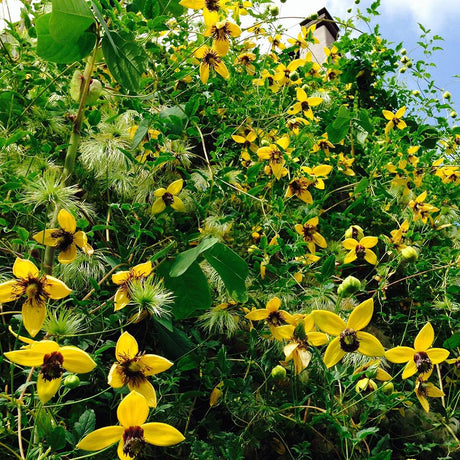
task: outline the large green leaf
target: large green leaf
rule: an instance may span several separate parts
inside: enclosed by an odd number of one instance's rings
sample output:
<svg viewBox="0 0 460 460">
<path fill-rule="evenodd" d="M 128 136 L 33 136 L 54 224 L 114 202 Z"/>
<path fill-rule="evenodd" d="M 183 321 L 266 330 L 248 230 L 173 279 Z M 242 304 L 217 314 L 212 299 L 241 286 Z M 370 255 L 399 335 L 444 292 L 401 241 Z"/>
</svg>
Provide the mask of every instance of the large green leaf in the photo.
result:
<svg viewBox="0 0 460 460">
<path fill-rule="evenodd" d="M 88 55 L 94 47 L 96 38 L 95 34 L 90 32 L 84 32 L 77 40 L 64 43 L 60 43 L 54 40 L 50 33 L 49 25 L 52 13 L 38 17 L 36 21 L 36 29 L 38 41 L 37 44 L 37 54 L 42 58 L 49 61 L 59 63 L 72 63 L 80 60 Z"/>
<path fill-rule="evenodd" d="M 52 37 L 55 41 L 62 44 L 66 44 L 78 41 L 80 37 L 91 25 L 95 21 L 90 8 L 84 0 L 52 0 L 52 11 L 49 26 L 49 30 Z"/>
<path fill-rule="evenodd" d="M 156 274 L 164 279 L 164 287 L 173 292 L 175 297 L 173 308 L 173 314 L 175 319 L 183 319 L 194 315 L 197 310 L 204 310 L 210 308 L 212 301 L 208 283 L 206 278 L 197 262 L 193 262 L 181 276 L 173 277 L 169 275 L 174 261 L 168 261 L 161 264 L 156 270 Z"/>
<path fill-rule="evenodd" d="M 172 277 L 177 277 L 183 274 L 189 267 L 192 263 L 196 261 L 200 254 L 208 249 L 218 242 L 217 238 L 211 237 L 205 239 L 201 241 L 199 245 L 194 248 L 190 249 L 179 254 L 175 260 L 169 274 Z"/>
<path fill-rule="evenodd" d="M 245 282 L 249 272 L 247 264 L 240 256 L 222 243 L 216 243 L 209 249 L 203 253 L 204 257 L 213 268 L 217 271 L 224 283 L 231 297 L 240 302 L 245 302 L 248 297 Z"/>
<path fill-rule="evenodd" d="M 117 32 L 111 31 L 109 39 L 106 34 L 102 41 L 102 49 L 108 68 L 115 79 L 122 85 L 131 90 L 136 91 L 139 87 L 139 81 L 146 67 L 147 61 L 147 55 L 140 45 L 134 41 L 123 38 Z"/>
</svg>

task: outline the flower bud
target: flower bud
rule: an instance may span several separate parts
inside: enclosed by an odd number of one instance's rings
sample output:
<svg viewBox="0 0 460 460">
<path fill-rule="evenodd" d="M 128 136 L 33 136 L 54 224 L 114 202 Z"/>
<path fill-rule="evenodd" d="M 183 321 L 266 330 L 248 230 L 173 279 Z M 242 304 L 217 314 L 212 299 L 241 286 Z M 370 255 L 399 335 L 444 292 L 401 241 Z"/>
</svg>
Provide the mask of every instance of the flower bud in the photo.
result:
<svg viewBox="0 0 460 460">
<path fill-rule="evenodd" d="M 382 383 L 381 388 L 382 392 L 387 395 L 391 395 L 393 393 L 394 389 L 394 384 L 391 382 L 389 381 Z"/>
<path fill-rule="evenodd" d="M 284 379 L 286 376 L 286 370 L 283 366 L 279 365 L 277 365 L 272 369 L 271 374 L 272 377 L 275 381 L 278 380 Z"/>
<path fill-rule="evenodd" d="M 64 385 L 66 388 L 73 389 L 78 387 L 80 383 L 80 378 L 76 375 L 72 374 L 65 377 L 64 381 Z"/>
<path fill-rule="evenodd" d="M 418 252 L 415 248 L 411 246 L 408 246 L 401 250 L 401 255 L 403 260 L 409 262 L 415 262 L 418 258 Z"/>
<path fill-rule="evenodd" d="M 359 226 L 355 225 L 352 225 L 347 229 L 345 233 L 345 237 L 346 239 L 351 238 L 353 238 L 358 241 L 362 239 L 364 237 L 364 233 L 363 229 Z"/>
<path fill-rule="evenodd" d="M 412 93 L 414 96 L 420 96 L 420 91 L 418 90 L 413 90 Z"/>
<path fill-rule="evenodd" d="M 453 111 L 451 112 L 450 113 L 450 117 L 455 118 L 457 117 L 457 112 Z"/>
<path fill-rule="evenodd" d="M 79 102 L 80 98 L 80 95 L 83 84 L 84 78 L 83 74 L 78 70 L 75 70 L 72 77 L 70 84 L 70 95 L 73 101 L 78 102 Z"/>
<path fill-rule="evenodd" d="M 102 93 L 103 88 L 101 83 L 100 81 L 96 79 L 92 79 L 89 87 L 87 96 L 85 101 L 87 105 L 91 105 L 95 103 Z"/>
<path fill-rule="evenodd" d="M 338 288 L 337 292 L 340 296 L 347 297 L 360 290 L 361 286 L 360 280 L 353 276 L 350 276 L 346 277 Z"/>
<path fill-rule="evenodd" d="M 271 5 L 268 9 L 270 15 L 274 16 L 278 16 L 279 14 L 279 8 L 277 6 L 273 5 Z"/>
<path fill-rule="evenodd" d="M 451 93 L 447 91 L 443 93 L 443 98 L 449 100 L 451 99 Z"/>
<path fill-rule="evenodd" d="M 400 50 L 400 54 L 402 55 L 406 55 L 407 54 L 407 50 L 404 48 Z"/>
</svg>

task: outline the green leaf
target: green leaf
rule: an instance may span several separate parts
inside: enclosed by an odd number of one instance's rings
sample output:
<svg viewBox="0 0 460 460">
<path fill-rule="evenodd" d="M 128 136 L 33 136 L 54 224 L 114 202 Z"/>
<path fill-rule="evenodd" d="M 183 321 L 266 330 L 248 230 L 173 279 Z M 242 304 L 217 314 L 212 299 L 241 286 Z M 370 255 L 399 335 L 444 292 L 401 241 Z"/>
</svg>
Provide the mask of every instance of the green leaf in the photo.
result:
<svg viewBox="0 0 460 460">
<path fill-rule="evenodd" d="M 200 95 L 193 95 L 186 104 L 184 109 L 186 114 L 189 118 L 193 116 L 197 111 L 200 105 Z"/>
<path fill-rule="evenodd" d="M 369 118 L 367 110 L 361 108 L 358 114 L 358 124 L 371 135 L 374 130 L 374 127 Z"/>
<path fill-rule="evenodd" d="M 49 433 L 47 434 L 46 439 L 47 442 L 53 451 L 56 451 L 64 448 L 66 444 L 66 431 L 64 427 L 59 425 L 55 428 Z"/>
<path fill-rule="evenodd" d="M 94 18 L 90 8 L 84 0 L 52 0 L 52 11 L 49 23 L 49 30 L 52 38 L 57 42 L 64 45 L 77 42 L 82 35 L 94 22 Z"/>
<path fill-rule="evenodd" d="M 344 139 L 347 133 L 349 128 L 348 119 L 339 119 L 341 120 L 336 120 L 331 124 L 327 126 L 326 131 L 327 132 L 329 141 L 334 144 L 339 142 Z"/>
<path fill-rule="evenodd" d="M 460 346 L 460 332 L 456 332 L 449 338 L 443 342 L 443 347 L 450 350 L 455 350 L 456 348 Z"/>
<path fill-rule="evenodd" d="M 211 237 L 202 240 L 199 245 L 194 248 L 185 251 L 179 254 L 176 258 L 169 273 L 170 277 L 177 277 L 183 274 L 189 267 L 192 263 L 196 261 L 200 254 L 210 248 L 218 242 L 217 238 Z"/>
<path fill-rule="evenodd" d="M 144 138 L 148 131 L 148 129 L 150 125 L 150 119 L 146 118 L 140 122 L 140 123 L 134 135 L 131 148 L 135 149 L 137 147 Z"/>
<path fill-rule="evenodd" d="M 184 319 L 194 315 L 197 310 L 204 310 L 210 308 L 212 301 L 208 283 L 206 278 L 197 262 L 193 262 L 181 276 L 175 277 L 171 277 L 169 274 L 174 261 L 166 261 L 159 266 L 156 271 L 157 275 L 163 278 L 166 289 L 172 291 L 175 297 L 172 311 L 175 319 Z"/>
<path fill-rule="evenodd" d="M 377 427 L 371 427 L 360 430 L 356 434 L 355 440 L 361 441 L 366 437 L 371 434 L 376 434 L 379 430 L 379 428 Z"/>
<path fill-rule="evenodd" d="M 74 425 L 73 431 L 75 435 L 75 438 L 81 440 L 85 436 L 91 432 L 95 430 L 96 419 L 94 409 L 87 409 L 79 418 L 79 420 Z"/>
<path fill-rule="evenodd" d="M 365 191 L 369 185 L 369 179 L 368 181 L 367 177 L 363 177 L 360 181 L 356 186 L 354 191 L 354 195 L 356 195 L 363 191 Z"/>
<path fill-rule="evenodd" d="M 147 61 L 147 56 L 145 52 L 137 42 L 122 38 L 117 32 L 111 31 L 110 38 L 105 34 L 102 40 L 102 51 L 108 67 L 114 78 L 121 84 L 130 90 L 136 91 L 139 87 L 140 78 L 146 67 Z"/>
<path fill-rule="evenodd" d="M 216 243 L 203 254 L 208 263 L 217 271 L 224 283 L 231 297 L 240 302 L 245 302 L 248 298 L 245 281 L 249 273 L 247 264 L 241 257 L 229 248 L 221 243 Z"/>
<path fill-rule="evenodd" d="M 156 325 L 156 329 L 158 333 L 158 339 L 161 344 L 167 358 L 177 361 L 189 352 L 194 346 L 193 342 L 179 329 L 173 326 L 172 331 L 169 330 L 157 323 Z"/>
<path fill-rule="evenodd" d="M 328 280 L 335 271 L 335 263 L 336 259 L 334 255 L 332 253 L 326 260 L 323 264 L 321 268 L 321 278 L 324 280 Z"/>
<path fill-rule="evenodd" d="M 38 41 L 37 44 L 37 54 L 42 58 L 49 61 L 57 63 L 71 63 L 79 61 L 88 55 L 94 47 L 96 39 L 95 34 L 90 32 L 84 32 L 76 41 L 72 42 L 60 43 L 54 40 L 50 33 L 49 25 L 51 13 L 39 17 L 36 21 L 36 29 Z"/>
</svg>

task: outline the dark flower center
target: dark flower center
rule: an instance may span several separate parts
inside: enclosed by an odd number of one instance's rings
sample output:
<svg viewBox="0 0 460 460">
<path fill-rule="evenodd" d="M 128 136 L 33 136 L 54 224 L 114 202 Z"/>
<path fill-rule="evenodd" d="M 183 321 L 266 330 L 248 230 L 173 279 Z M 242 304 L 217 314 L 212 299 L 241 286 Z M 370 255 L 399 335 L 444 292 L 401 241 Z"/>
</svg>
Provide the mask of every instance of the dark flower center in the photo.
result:
<svg viewBox="0 0 460 460">
<path fill-rule="evenodd" d="M 62 365 L 64 361 L 64 359 L 61 353 L 56 351 L 45 355 L 43 359 L 43 363 L 41 367 L 40 373 L 45 381 L 50 381 L 61 377 L 63 373 L 63 369 Z"/>
<path fill-rule="evenodd" d="M 355 248 L 356 255 L 358 259 L 364 259 L 366 250 L 367 249 L 363 246 L 358 244 Z"/>
<path fill-rule="evenodd" d="M 356 332 L 352 329 L 350 328 L 346 328 L 340 335 L 340 346 L 343 351 L 348 352 L 352 352 L 356 351 L 359 347 L 359 341 L 357 338 Z"/>
<path fill-rule="evenodd" d="M 271 161 L 274 163 L 280 163 L 283 161 L 283 157 L 281 152 L 277 149 L 274 149 L 270 152 L 271 156 Z"/>
<path fill-rule="evenodd" d="M 162 199 L 166 205 L 172 205 L 174 202 L 174 198 L 172 194 L 168 192 L 167 192 L 163 194 Z"/>
<path fill-rule="evenodd" d="M 57 247 L 59 250 L 64 251 L 70 247 L 73 244 L 74 240 L 74 234 L 70 233 L 61 229 L 59 229 L 51 233 L 51 237 L 59 240 Z"/>
<path fill-rule="evenodd" d="M 272 311 L 268 316 L 267 321 L 270 326 L 274 326 L 275 327 L 280 326 L 283 324 L 282 317 L 281 313 L 278 311 Z"/>
<path fill-rule="evenodd" d="M 132 358 L 125 358 L 120 364 L 122 372 L 121 371 L 123 382 L 126 386 L 128 383 L 135 387 L 140 386 L 138 385 L 147 380 L 144 372 L 149 369 L 143 364 L 139 362 L 143 355 L 143 353 L 139 353 Z"/>
<path fill-rule="evenodd" d="M 204 55 L 203 61 L 209 65 L 209 66 L 214 68 L 215 66 L 221 62 L 221 60 L 217 53 L 215 51 L 211 50 L 209 50 L 205 56 Z"/>
<path fill-rule="evenodd" d="M 417 368 L 418 372 L 422 373 L 426 373 L 430 371 L 431 370 L 433 366 L 431 361 L 426 352 L 420 351 L 422 352 L 419 352 L 415 353 L 413 358 Z"/>
<path fill-rule="evenodd" d="M 303 111 L 308 111 L 310 107 L 309 106 L 308 102 L 307 101 L 303 101 L 302 100 L 301 105 Z"/>
<path fill-rule="evenodd" d="M 304 239 L 305 241 L 309 241 L 313 240 L 314 233 L 315 235 L 316 233 L 316 228 L 315 226 L 307 225 L 308 224 L 304 225 L 303 230 Z"/>
<path fill-rule="evenodd" d="M 144 430 L 139 426 L 132 426 L 124 430 L 123 437 L 123 453 L 133 458 L 137 457 L 144 450 L 146 443 L 144 437 Z"/>
<path fill-rule="evenodd" d="M 45 292 L 44 287 L 46 281 L 46 277 L 44 274 L 41 278 L 30 277 L 27 279 L 20 279 L 18 282 L 18 292 L 14 292 L 19 296 L 25 294 L 33 306 L 43 305 L 48 297 L 47 293 Z"/>
</svg>

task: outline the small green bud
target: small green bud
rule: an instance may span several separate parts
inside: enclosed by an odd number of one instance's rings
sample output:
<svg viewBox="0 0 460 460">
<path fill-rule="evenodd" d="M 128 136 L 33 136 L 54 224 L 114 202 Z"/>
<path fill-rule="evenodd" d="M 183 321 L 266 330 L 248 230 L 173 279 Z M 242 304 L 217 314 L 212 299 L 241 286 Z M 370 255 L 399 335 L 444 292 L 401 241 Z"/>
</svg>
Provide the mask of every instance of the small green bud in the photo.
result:
<svg viewBox="0 0 460 460">
<path fill-rule="evenodd" d="M 268 9 L 270 15 L 274 16 L 278 16 L 279 14 L 279 8 L 275 5 L 271 5 Z"/>
<path fill-rule="evenodd" d="M 337 293 L 342 296 L 344 297 L 348 297 L 354 293 L 360 290 L 361 286 L 360 280 L 355 277 L 350 275 L 351 276 L 346 277 L 338 288 Z"/>
<path fill-rule="evenodd" d="M 418 254 L 417 250 L 414 247 L 408 246 L 401 250 L 401 255 L 404 261 L 411 262 L 415 262 L 418 258 Z"/>
<path fill-rule="evenodd" d="M 73 389 L 78 387 L 80 383 L 80 380 L 78 376 L 73 374 L 65 377 L 64 381 L 64 385 L 66 388 Z"/>
<path fill-rule="evenodd" d="M 449 100 L 451 99 L 451 93 L 447 91 L 443 93 L 443 98 Z"/>
<path fill-rule="evenodd" d="M 355 2 L 353 2 L 357 5 L 360 4 L 360 0 L 355 0 Z"/>
<path fill-rule="evenodd" d="M 261 146 L 266 147 L 270 145 L 270 143 L 267 139 L 263 139 L 261 142 Z"/>
<path fill-rule="evenodd" d="M 405 66 L 404 66 L 400 68 L 399 71 L 401 73 L 405 73 L 407 71 L 407 67 Z"/>
<path fill-rule="evenodd" d="M 295 72 L 291 72 L 289 77 L 291 81 L 295 81 L 299 80 L 300 77 L 297 71 L 293 71 Z"/>
<path fill-rule="evenodd" d="M 414 96 L 420 96 L 420 94 L 421 94 L 419 90 L 413 90 L 412 93 Z"/>
<path fill-rule="evenodd" d="M 390 381 L 386 381 L 388 382 L 384 382 L 381 387 L 383 393 L 387 395 L 391 395 L 394 391 L 394 384 Z"/>
<path fill-rule="evenodd" d="M 407 50 L 404 48 L 400 50 L 400 54 L 402 55 L 406 55 L 407 54 Z"/>
<path fill-rule="evenodd" d="M 362 239 L 364 237 L 364 233 L 363 229 L 359 226 L 355 225 L 351 225 L 346 231 L 345 234 L 345 238 L 353 238 L 358 241 Z"/>
<path fill-rule="evenodd" d="M 457 117 L 457 113 L 456 111 L 452 111 L 450 114 L 450 117 L 455 118 Z"/>
<path fill-rule="evenodd" d="M 280 0 L 280 2 L 284 4 L 284 2 L 285 4 L 287 0 Z"/>
<path fill-rule="evenodd" d="M 102 93 L 103 88 L 101 83 L 100 81 L 96 79 L 92 79 L 89 87 L 87 96 L 85 101 L 87 105 L 91 105 L 95 103 L 98 99 Z"/>
<path fill-rule="evenodd" d="M 274 380 L 280 380 L 286 378 L 286 370 L 283 366 L 279 365 L 278 365 L 274 367 L 271 372 L 271 375 Z"/>
<path fill-rule="evenodd" d="M 72 77 L 70 84 L 70 95 L 73 101 L 78 103 L 80 99 L 80 95 L 83 84 L 84 78 L 83 74 L 78 70 L 75 70 Z"/>
<path fill-rule="evenodd" d="M 406 64 L 406 65 L 408 68 L 412 68 L 413 64 L 411 60 L 408 60 Z"/>
</svg>

